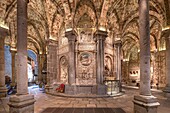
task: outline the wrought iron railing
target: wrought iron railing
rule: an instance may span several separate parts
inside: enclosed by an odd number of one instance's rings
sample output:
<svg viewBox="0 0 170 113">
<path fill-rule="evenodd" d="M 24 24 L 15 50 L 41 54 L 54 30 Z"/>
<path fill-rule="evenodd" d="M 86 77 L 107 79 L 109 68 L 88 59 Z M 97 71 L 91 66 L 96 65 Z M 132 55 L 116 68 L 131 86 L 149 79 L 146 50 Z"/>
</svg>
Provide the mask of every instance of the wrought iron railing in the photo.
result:
<svg viewBox="0 0 170 113">
<path fill-rule="evenodd" d="M 104 82 L 107 87 L 107 94 L 110 95 L 114 95 L 120 93 L 121 89 L 121 85 L 119 80 L 105 80 Z"/>
</svg>

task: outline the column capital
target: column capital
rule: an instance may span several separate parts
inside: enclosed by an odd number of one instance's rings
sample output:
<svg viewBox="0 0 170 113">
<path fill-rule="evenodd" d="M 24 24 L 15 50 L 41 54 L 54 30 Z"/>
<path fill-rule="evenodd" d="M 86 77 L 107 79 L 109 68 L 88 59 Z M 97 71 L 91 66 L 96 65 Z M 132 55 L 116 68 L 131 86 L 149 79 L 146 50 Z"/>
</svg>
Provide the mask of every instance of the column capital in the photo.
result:
<svg viewBox="0 0 170 113">
<path fill-rule="evenodd" d="M 108 35 L 106 34 L 108 34 L 107 31 L 97 30 L 96 30 L 94 34 L 94 39 L 95 41 L 100 40 L 105 40 Z"/>
<path fill-rule="evenodd" d="M 4 37 L 9 35 L 8 29 L 4 28 L 0 26 L 0 38 L 4 38 Z"/>
<path fill-rule="evenodd" d="M 120 40 L 116 40 L 118 41 L 114 41 L 115 48 L 116 47 L 121 47 L 122 45 L 122 41 Z"/>
<path fill-rule="evenodd" d="M 48 39 L 47 44 L 50 45 L 56 45 L 54 46 L 58 45 L 58 41 L 52 39 Z"/>
<path fill-rule="evenodd" d="M 72 31 L 66 31 L 65 33 L 65 37 L 69 38 L 68 39 L 68 41 L 76 41 L 77 39 L 76 40 L 77 34 L 75 30 L 70 30 Z"/>
</svg>

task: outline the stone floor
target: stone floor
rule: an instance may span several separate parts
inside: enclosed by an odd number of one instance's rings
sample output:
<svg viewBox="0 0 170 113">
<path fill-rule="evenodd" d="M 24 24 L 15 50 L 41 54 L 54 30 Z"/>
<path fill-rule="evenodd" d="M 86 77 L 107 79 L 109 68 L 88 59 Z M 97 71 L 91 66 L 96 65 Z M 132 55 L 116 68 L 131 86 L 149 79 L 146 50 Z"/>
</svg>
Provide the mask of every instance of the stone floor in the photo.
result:
<svg viewBox="0 0 170 113">
<path fill-rule="evenodd" d="M 125 111 L 120 108 L 49 108 L 45 109 L 42 113 L 125 113 Z"/>
<path fill-rule="evenodd" d="M 40 113 L 46 109 L 46 108 L 53 107 L 64 108 L 62 107 L 73 108 L 121 108 L 127 113 L 133 113 L 133 102 L 132 102 L 134 95 L 138 94 L 138 89 L 130 88 L 124 88 L 125 92 L 125 94 L 121 96 L 116 97 L 98 98 L 74 98 L 55 96 L 49 95 L 44 93 L 37 87 L 29 87 L 29 93 L 34 94 L 35 96 L 36 101 L 35 106 L 35 113 Z M 153 93 L 152 94 L 157 97 L 159 102 L 160 102 L 160 106 L 158 108 L 158 113 L 170 113 L 170 100 L 167 100 L 167 98 L 165 98 L 162 92 L 163 91 L 155 90 L 151 92 Z M 8 103 L 9 95 L 8 97 L 0 99 L 0 113 L 7 113 L 9 112 L 9 108 L 7 104 Z"/>
</svg>

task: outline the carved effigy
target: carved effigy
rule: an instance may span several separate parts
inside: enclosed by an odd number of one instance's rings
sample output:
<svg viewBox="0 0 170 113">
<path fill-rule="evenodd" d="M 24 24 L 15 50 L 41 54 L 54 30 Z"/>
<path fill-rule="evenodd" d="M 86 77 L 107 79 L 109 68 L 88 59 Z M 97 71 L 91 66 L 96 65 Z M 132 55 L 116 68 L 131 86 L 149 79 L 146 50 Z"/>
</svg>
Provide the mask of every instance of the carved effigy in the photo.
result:
<svg viewBox="0 0 170 113">
<path fill-rule="evenodd" d="M 62 56 L 60 59 L 60 82 L 65 83 L 69 82 L 68 81 L 68 62 L 65 56 Z"/>
<path fill-rule="evenodd" d="M 104 71 L 105 69 L 104 76 L 107 77 L 113 77 L 113 70 L 112 65 L 113 67 L 112 62 L 112 58 L 109 56 L 105 56 L 105 60 Z"/>
</svg>

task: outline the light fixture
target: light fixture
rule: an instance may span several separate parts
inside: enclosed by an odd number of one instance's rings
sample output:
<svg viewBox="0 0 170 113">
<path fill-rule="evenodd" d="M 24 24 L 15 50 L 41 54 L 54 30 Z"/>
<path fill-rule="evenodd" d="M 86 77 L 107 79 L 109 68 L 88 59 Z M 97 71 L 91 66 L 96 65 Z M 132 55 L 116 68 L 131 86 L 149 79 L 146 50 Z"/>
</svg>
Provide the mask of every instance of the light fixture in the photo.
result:
<svg viewBox="0 0 170 113">
<path fill-rule="evenodd" d="M 98 29 L 102 31 L 106 31 L 106 28 L 103 26 L 99 26 Z"/>
<path fill-rule="evenodd" d="M 6 29 L 10 30 L 9 29 L 9 28 L 7 24 L 5 24 L 5 22 L 1 20 L 0 21 L 0 27 Z"/>
<path fill-rule="evenodd" d="M 66 32 L 71 31 L 72 31 L 72 28 L 68 28 L 67 27 Z"/>
<path fill-rule="evenodd" d="M 17 51 L 17 49 L 13 47 L 11 47 L 10 50 L 13 51 Z"/>
<path fill-rule="evenodd" d="M 170 29 L 170 26 L 165 26 L 167 27 L 162 28 L 162 32 L 163 31 Z"/>
<path fill-rule="evenodd" d="M 51 34 L 49 38 L 49 39 L 54 40 L 56 40 Z"/>
</svg>

